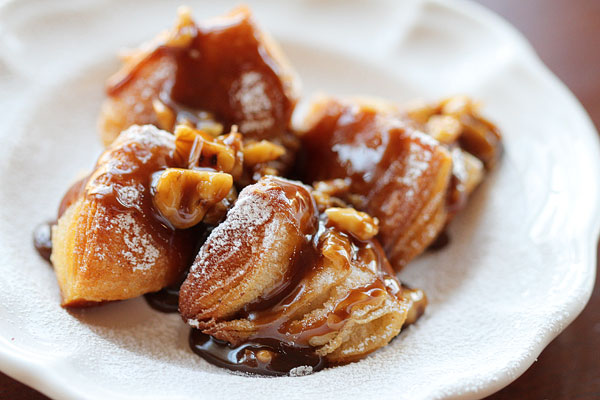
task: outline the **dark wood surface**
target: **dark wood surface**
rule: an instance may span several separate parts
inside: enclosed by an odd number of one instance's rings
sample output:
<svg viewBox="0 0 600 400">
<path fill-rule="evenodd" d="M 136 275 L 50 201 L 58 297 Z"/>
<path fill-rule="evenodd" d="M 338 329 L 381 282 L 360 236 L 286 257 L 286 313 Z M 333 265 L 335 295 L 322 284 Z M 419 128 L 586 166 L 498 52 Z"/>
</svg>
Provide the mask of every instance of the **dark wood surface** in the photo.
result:
<svg viewBox="0 0 600 400">
<path fill-rule="evenodd" d="M 542 59 L 567 85 L 584 105 L 596 126 L 600 128 L 600 0 L 477 0 L 482 4 L 494 10 L 516 26 L 530 41 Z M 534 365 L 512 384 L 487 399 L 489 400 L 520 399 L 564 399 L 575 400 L 600 399 L 600 287 L 597 283 L 589 304 L 581 315 L 543 351 Z M 0 399 L 40 400 L 47 398 L 34 390 L 0 373 Z M 591 186 L 600 182 L 590 182 Z"/>
</svg>

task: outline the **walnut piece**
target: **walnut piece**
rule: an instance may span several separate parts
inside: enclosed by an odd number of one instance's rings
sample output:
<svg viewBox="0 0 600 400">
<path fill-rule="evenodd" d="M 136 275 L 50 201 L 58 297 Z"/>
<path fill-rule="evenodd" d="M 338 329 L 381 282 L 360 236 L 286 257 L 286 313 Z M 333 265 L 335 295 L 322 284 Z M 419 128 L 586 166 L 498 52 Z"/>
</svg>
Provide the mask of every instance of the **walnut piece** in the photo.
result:
<svg viewBox="0 0 600 400">
<path fill-rule="evenodd" d="M 233 180 L 230 174 L 220 172 L 204 171 L 174 168 L 168 168 L 158 176 L 153 184 L 153 201 L 156 208 L 165 219 L 174 227 L 178 229 L 185 229 L 193 226 L 201 222 L 208 210 L 227 196 L 232 187 Z"/>
<path fill-rule="evenodd" d="M 228 173 L 232 171 L 236 164 L 236 156 L 234 148 L 225 144 L 216 142 L 210 134 L 203 131 L 194 129 L 186 125 L 178 125 L 175 130 L 175 134 L 176 156 L 181 165 L 188 168 L 203 167 L 209 168 Z"/>
<path fill-rule="evenodd" d="M 358 211 L 353 208 L 343 208 L 333 207 L 325 210 L 325 213 L 328 218 L 328 223 L 342 231 L 352 234 L 361 240 L 366 240 L 375 236 L 378 232 L 378 220 L 363 212 Z"/>
<path fill-rule="evenodd" d="M 246 144 L 243 149 L 244 159 L 244 163 L 248 165 L 254 165 L 275 160 L 285 154 L 285 148 L 279 145 L 273 143 L 266 140 L 263 140 L 259 142 L 251 142 Z"/>
</svg>

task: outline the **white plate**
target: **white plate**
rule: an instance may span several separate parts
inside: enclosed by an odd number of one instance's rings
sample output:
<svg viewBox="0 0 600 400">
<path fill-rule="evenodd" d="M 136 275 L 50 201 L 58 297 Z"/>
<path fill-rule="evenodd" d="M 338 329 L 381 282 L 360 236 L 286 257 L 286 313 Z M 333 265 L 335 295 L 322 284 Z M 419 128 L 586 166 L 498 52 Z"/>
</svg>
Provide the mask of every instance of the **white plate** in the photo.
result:
<svg viewBox="0 0 600 400">
<path fill-rule="evenodd" d="M 401 279 L 426 290 L 432 303 L 423 319 L 383 349 L 360 362 L 299 378 L 251 378 L 233 375 L 209 365 L 191 353 L 186 344 L 187 329 L 176 315 L 164 315 L 149 309 L 141 298 L 82 311 L 69 311 L 59 308 L 59 294 L 52 271 L 33 251 L 30 232 L 37 223 L 53 216 L 63 192 L 78 170 L 90 168 L 101 150 L 95 127 L 105 78 L 118 67 L 115 50 L 139 43 L 172 24 L 176 15 L 174 5 L 158 1 L 88 1 L 82 2 L 33 0 L 6 3 L 0 10 L 0 115 L 0 265 L 0 370 L 50 396 L 63 399 L 204 398 L 367 398 L 376 395 L 378 399 L 475 398 L 489 394 L 508 384 L 529 367 L 544 347 L 582 310 L 590 294 L 595 274 L 595 246 L 599 225 L 600 156 L 597 135 L 583 109 L 559 81 L 548 72 L 521 37 L 511 27 L 480 7 L 463 1 L 327 1 L 259 2 L 251 4 L 260 23 L 275 35 L 302 77 L 306 95 L 318 89 L 339 95 L 366 94 L 402 101 L 419 96 L 432 99 L 461 91 L 484 101 L 486 113 L 503 128 L 506 152 L 499 167 L 476 193 L 467 209 L 451 225 L 452 244 L 441 252 L 425 255 L 402 272 Z M 213 17 L 233 5 L 214 1 L 190 2 L 197 18 Z"/>
</svg>

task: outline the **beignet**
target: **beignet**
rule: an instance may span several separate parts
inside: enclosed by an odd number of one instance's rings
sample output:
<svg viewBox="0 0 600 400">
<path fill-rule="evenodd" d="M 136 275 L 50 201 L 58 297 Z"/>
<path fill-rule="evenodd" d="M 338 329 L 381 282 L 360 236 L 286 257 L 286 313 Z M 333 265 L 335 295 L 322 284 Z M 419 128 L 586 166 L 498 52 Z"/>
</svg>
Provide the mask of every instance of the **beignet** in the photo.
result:
<svg viewBox="0 0 600 400">
<path fill-rule="evenodd" d="M 429 246 L 454 214 L 464 207 L 468 196 L 480 182 L 484 174 L 483 162 L 458 146 L 462 137 L 469 136 L 469 143 L 475 142 L 473 130 L 465 128 L 459 120 L 449 121 L 455 129 L 452 136 L 444 124 L 431 119 L 437 109 L 428 110 L 431 116 L 422 118 L 425 122 L 407 118 L 407 114 L 392 104 L 354 99 L 346 100 L 323 97 L 313 102 L 303 116 L 303 122 L 298 130 L 303 147 L 298 173 L 302 181 L 327 184 L 333 180 L 339 180 L 335 195 L 380 220 L 379 238 L 394 269 L 400 269 Z M 487 141 L 487 147 L 480 144 L 485 151 L 476 153 L 491 165 L 498 154 L 499 136 L 495 129 L 490 133 L 480 132 L 497 139 Z M 462 116 L 465 121 L 475 124 L 473 110 L 468 111 L 472 114 Z M 427 134 L 415 128 L 427 127 Z M 486 126 L 478 120 L 479 125 Z"/>
<path fill-rule="evenodd" d="M 108 98 L 103 105 L 99 125 L 103 141 L 108 144 L 123 130 L 133 124 L 152 124 L 171 132 L 177 123 L 186 123 L 193 127 L 216 133 L 228 132 L 235 123 L 246 138 L 256 140 L 269 139 L 294 140 L 293 136 L 288 131 L 291 115 L 298 98 L 299 84 L 298 79 L 274 41 L 256 25 L 247 7 L 238 7 L 228 14 L 196 24 L 191 18 L 188 9 L 180 9 L 178 21 L 173 29 L 158 36 L 155 40 L 128 54 L 120 71 L 109 79 L 107 87 Z"/>
<path fill-rule="evenodd" d="M 153 174 L 178 165 L 175 159 L 175 136 L 151 126 L 133 126 L 123 133 L 100 157 L 92 173 L 73 187 L 66 195 L 61 207 L 58 223 L 53 227 L 51 260 L 61 289 L 63 306 L 83 306 L 101 302 L 131 298 L 149 292 L 156 291 L 174 282 L 194 257 L 196 233 L 172 228 L 154 207 L 151 190 Z"/>
<path fill-rule="evenodd" d="M 427 247 L 446 223 L 447 215 L 445 203 L 452 170 L 452 159 L 449 151 L 429 136 L 411 128 L 400 119 L 371 105 L 357 102 L 324 98 L 312 104 L 312 109 L 306 117 L 306 130 L 301 137 L 304 148 L 304 158 L 300 172 L 304 181 L 311 182 L 340 178 L 349 180 L 348 193 L 352 194 L 351 203 L 358 209 L 363 210 L 380 220 L 379 238 L 392 265 L 398 270 Z"/>
<path fill-rule="evenodd" d="M 238 347 L 247 342 L 257 343 L 272 340 L 298 348 L 307 348 L 330 363 L 343 363 L 355 360 L 386 344 L 399 333 L 409 310 L 418 298 L 420 314 L 426 301 L 423 296 L 411 297 L 396 279 L 379 243 L 375 239 L 377 221 L 350 209 L 336 209 L 320 214 L 308 187 L 293 181 L 267 176 L 242 191 L 235 206 L 231 209 L 225 221 L 213 231 L 201 249 L 180 292 L 180 314 L 189 324 L 207 334 Z M 278 358 L 277 346 L 272 346 L 269 357 Z M 365 229 L 358 229 L 358 223 L 372 225 Z"/>
</svg>

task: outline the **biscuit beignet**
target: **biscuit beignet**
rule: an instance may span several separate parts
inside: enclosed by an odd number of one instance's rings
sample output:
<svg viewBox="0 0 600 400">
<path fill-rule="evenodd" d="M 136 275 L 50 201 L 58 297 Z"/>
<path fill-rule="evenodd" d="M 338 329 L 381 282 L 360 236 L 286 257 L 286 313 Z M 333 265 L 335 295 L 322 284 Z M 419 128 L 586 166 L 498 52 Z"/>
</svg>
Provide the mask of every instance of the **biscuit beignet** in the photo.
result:
<svg viewBox="0 0 600 400">
<path fill-rule="evenodd" d="M 174 282 L 194 257 L 196 234 L 171 228 L 154 208 L 151 184 L 154 173 L 177 165 L 174 158 L 175 148 L 175 136 L 151 126 L 133 126 L 121 134 L 111 147 L 102 154 L 90 176 L 75 185 L 65 197 L 57 225 L 53 226 L 51 259 L 61 289 L 63 306 L 83 306 L 105 301 L 127 299 L 149 292 L 156 291 Z"/>
<path fill-rule="evenodd" d="M 393 266 L 399 269 L 424 250 L 443 227 L 447 221 L 446 196 L 452 172 L 452 159 L 449 151 L 438 142 L 427 135 L 413 129 L 394 115 L 369 104 L 325 98 L 312 104 L 312 108 L 305 118 L 306 130 L 301 136 L 304 159 L 301 163 L 300 174 L 305 182 L 323 181 L 339 178 L 348 180 L 347 192 L 352 195 L 348 200 L 357 208 L 379 219 L 380 224 L 378 237 Z"/>
<path fill-rule="evenodd" d="M 303 181 L 317 184 L 321 180 L 326 186 L 335 180 L 336 196 L 380 220 L 379 238 L 393 267 L 398 270 L 426 249 L 454 215 L 464 207 L 469 196 L 485 176 L 484 164 L 492 168 L 501 151 L 500 135 L 494 125 L 478 115 L 476 106 L 468 98 L 457 96 L 435 104 L 413 109 L 407 112 L 388 102 L 360 99 L 343 100 L 325 97 L 314 100 L 302 117 L 303 121 L 298 131 L 303 146 L 297 173 Z"/>
<path fill-rule="evenodd" d="M 202 247 L 180 291 L 179 309 L 182 316 L 190 325 L 216 338 L 238 346 L 248 341 L 275 340 L 297 347 L 310 349 L 330 363 L 343 363 L 355 360 L 386 344 L 399 333 L 409 310 L 418 297 L 420 314 L 426 301 L 421 293 L 416 297 L 405 291 L 397 280 L 377 240 L 370 238 L 359 239 L 351 232 L 342 231 L 323 214 L 319 213 L 309 187 L 286 179 L 267 176 L 242 191 L 235 206 L 231 209 L 225 221 L 214 230 Z"/>
<path fill-rule="evenodd" d="M 121 70 L 109 79 L 107 87 L 108 97 L 103 106 L 99 124 L 103 140 L 107 145 L 123 130 L 133 124 L 152 124 L 171 132 L 177 123 L 186 123 L 195 128 L 228 132 L 234 123 L 247 138 L 256 140 L 281 138 L 286 135 L 292 141 L 294 136 L 287 133 L 292 112 L 297 101 L 299 84 L 298 79 L 274 41 L 256 25 L 247 7 L 239 7 L 225 15 L 198 23 L 192 20 L 188 10 L 180 9 L 178 21 L 173 29 L 160 35 L 153 41 L 126 56 Z"/>
</svg>

